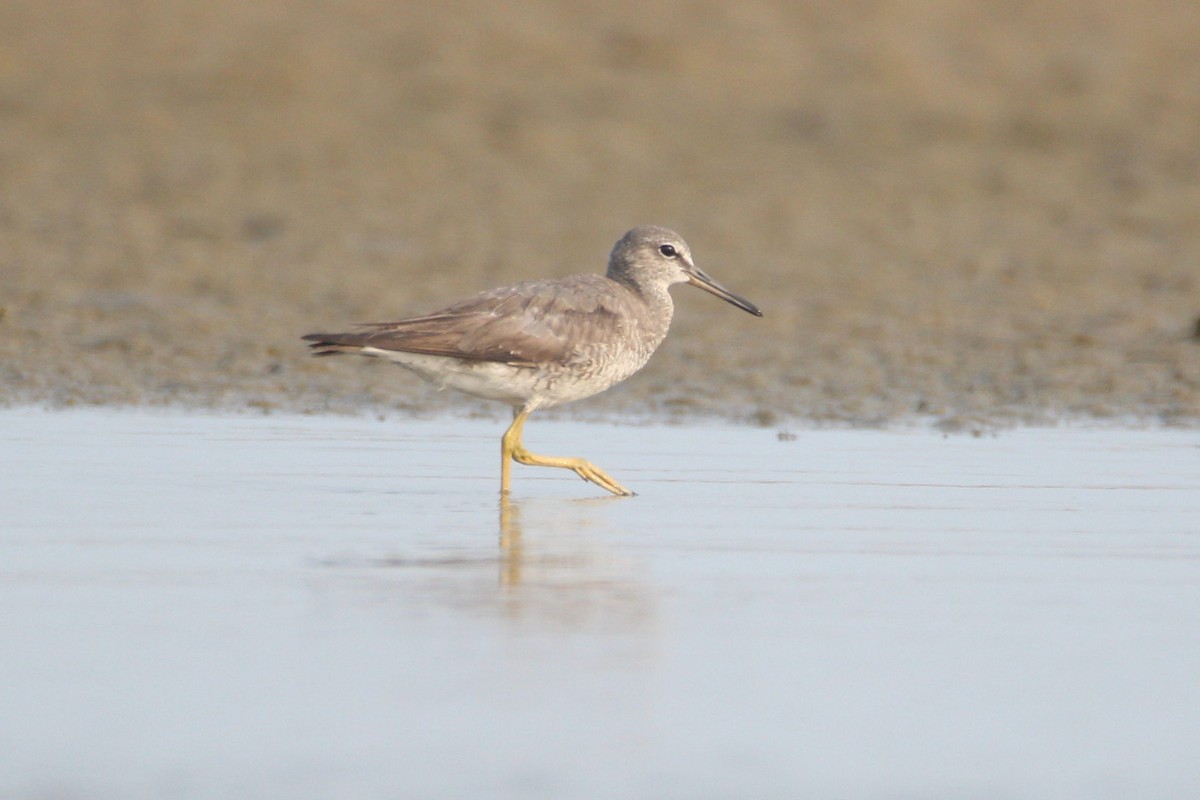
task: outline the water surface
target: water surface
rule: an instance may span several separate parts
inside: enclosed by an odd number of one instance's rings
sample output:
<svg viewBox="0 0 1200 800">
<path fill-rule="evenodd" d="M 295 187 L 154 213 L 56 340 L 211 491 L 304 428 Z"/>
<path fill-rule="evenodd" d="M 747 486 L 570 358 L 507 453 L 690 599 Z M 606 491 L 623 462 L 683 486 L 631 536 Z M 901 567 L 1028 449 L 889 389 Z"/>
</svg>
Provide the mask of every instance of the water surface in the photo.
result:
<svg viewBox="0 0 1200 800">
<path fill-rule="evenodd" d="M 0 451 L 8 468 L 0 493 L 0 796 L 74 798 L 580 797 L 997 798 L 1193 797 L 1200 784 L 1200 448 L 1196 432 L 1173 430 L 1023 430 L 979 438 L 914 431 L 805 431 L 783 442 L 772 431 L 750 428 L 597 426 L 532 421 L 525 443 L 539 453 L 588 456 L 640 495 L 611 499 L 565 472 L 516 467 L 512 504 L 497 502 L 500 422 L 12 410 L 0 414 Z"/>
</svg>

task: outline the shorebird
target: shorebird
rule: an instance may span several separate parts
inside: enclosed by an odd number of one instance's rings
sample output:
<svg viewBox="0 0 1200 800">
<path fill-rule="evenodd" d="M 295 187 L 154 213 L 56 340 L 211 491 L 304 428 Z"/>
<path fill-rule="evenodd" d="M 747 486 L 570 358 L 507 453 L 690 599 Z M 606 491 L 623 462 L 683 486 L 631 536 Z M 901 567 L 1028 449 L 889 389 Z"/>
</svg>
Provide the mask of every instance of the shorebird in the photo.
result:
<svg viewBox="0 0 1200 800">
<path fill-rule="evenodd" d="M 564 468 L 618 496 L 634 494 L 597 466 L 582 458 L 538 456 L 522 445 L 522 429 L 532 411 L 590 397 L 626 379 L 642 368 L 666 336 L 674 312 L 669 286 L 685 282 L 705 290 L 754 315 L 763 316 L 753 303 L 725 288 L 695 265 L 688 245 L 677 233 L 659 226 L 641 226 L 628 231 L 613 247 L 605 276 L 590 274 L 522 282 L 486 291 L 434 313 L 398 321 L 358 325 L 355 332 L 305 334 L 315 356 L 351 353 L 391 360 L 439 387 L 449 387 L 477 397 L 505 402 L 513 408 L 514 420 L 502 437 L 501 495 L 510 494 L 512 461 L 527 465 Z"/>
</svg>

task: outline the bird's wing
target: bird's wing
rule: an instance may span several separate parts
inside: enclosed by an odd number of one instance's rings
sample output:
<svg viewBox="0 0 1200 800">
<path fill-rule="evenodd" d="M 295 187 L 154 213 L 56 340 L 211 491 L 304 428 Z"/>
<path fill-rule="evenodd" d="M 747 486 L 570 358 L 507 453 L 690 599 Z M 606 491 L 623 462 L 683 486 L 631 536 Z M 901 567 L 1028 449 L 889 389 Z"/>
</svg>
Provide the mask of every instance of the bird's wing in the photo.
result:
<svg viewBox="0 0 1200 800">
<path fill-rule="evenodd" d="M 530 281 L 491 290 L 432 314 L 398 321 L 363 325 L 363 332 L 332 334 L 312 334 L 305 337 L 318 352 L 367 347 L 527 366 L 549 363 L 568 364 L 581 357 L 583 351 L 591 342 L 609 342 L 623 335 L 624 310 L 631 301 L 628 289 L 607 278 L 593 274 L 555 280 Z"/>
</svg>

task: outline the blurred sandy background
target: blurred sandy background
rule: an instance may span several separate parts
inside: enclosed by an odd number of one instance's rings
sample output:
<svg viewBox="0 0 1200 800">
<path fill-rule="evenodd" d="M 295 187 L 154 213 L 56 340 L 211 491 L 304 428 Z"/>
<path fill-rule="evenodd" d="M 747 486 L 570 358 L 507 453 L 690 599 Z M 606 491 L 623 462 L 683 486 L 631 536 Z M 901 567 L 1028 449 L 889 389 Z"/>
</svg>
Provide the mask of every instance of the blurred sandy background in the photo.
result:
<svg viewBox="0 0 1200 800">
<path fill-rule="evenodd" d="M 762 321 L 682 286 L 673 335 L 642 375 L 565 413 L 710 414 L 774 425 L 795 418 L 869 425 L 926 414 L 948 426 L 1115 415 L 1195 425 L 1200 413 L 1200 4 L 1193 2 L 953 2 L 946 0 L 771 2 L 292 2 L 288 0 L 8 0 L 0 6 L 0 402 L 173 404 L 306 410 L 481 408 L 473 399 L 435 393 L 407 372 L 363 359 L 308 359 L 299 334 L 429 310 L 474 291 L 518 279 L 601 270 L 613 241 L 635 223 L 667 224 L 685 234 L 704 269 L 765 308 Z"/>
</svg>

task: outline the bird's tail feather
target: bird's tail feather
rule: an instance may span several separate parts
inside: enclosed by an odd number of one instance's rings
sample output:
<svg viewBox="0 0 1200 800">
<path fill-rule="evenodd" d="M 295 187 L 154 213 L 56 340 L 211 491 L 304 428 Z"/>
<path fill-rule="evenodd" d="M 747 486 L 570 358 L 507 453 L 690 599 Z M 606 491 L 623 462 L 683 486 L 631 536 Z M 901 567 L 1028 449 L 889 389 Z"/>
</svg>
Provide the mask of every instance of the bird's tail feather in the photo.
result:
<svg viewBox="0 0 1200 800">
<path fill-rule="evenodd" d="M 333 334 L 318 333 L 302 336 L 303 339 L 310 342 L 309 346 L 314 356 L 328 356 L 346 353 L 356 353 L 362 350 L 363 344 L 354 340 L 361 339 L 361 334 Z"/>
</svg>

